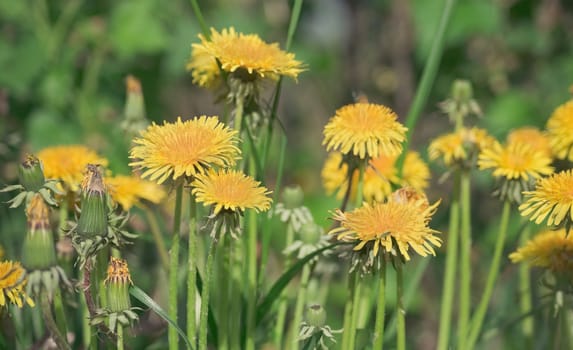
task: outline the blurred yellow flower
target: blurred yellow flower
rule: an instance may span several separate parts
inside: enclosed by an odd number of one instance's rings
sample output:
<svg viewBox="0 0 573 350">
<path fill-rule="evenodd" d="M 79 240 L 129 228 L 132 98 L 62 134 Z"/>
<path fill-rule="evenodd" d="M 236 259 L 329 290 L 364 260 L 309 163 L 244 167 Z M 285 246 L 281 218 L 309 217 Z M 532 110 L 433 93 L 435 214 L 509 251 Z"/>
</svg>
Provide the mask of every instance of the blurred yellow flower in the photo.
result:
<svg viewBox="0 0 573 350">
<path fill-rule="evenodd" d="M 19 262 L 7 261 L 2 261 L 0 264 L 0 306 L 5 306 L 9 302 L 16 305 L 20 308 L 23 306 L 23 301 L 32 307 L 35 305 L 33 300 L 25 293 L 24 288 L 27 281 L 26 276 L 26 272 Z"/>
<path fill-rule="evenodd" d="M 537 179 L 549 174 L 553 173 L 553 169 L 550 165 L 552 161 L 550 157 L 542 151 L 531 147 L 529 144 L 520 142 L 512 142 L 505 146 L 496 141 L 487 147 L 483 148 L 479 154 L 478 165 L 479 169 L 493 169 L 493 177 L 502 177 L 508 180 L 523 180 L 527 181 L 531 178 Z"/>
<path fill-rule="evenodd" d="M 229 128 L 219 121 L 217 117 L 200 116 L 183 122 L 180 117 L 173 123 L 166 122 L 162 125 L 151 124 L 146 130 L 142 132 L 140 137 L 133 140 L 134 145 L 130 151 L 130 158 L 135 160 L 129 164 L 133 167 L 144 169 L 142 176 L 160 184 L 171 178 L 175 180 L 183 176 L 191 177 L 203 173 L 209 168 L 215 166 L 233 166 L 241 151 L 237 146 L 238 141 L 237 132 Z"/>
<path fill-rule="evenodd" d="M 508 256 L 513 263 L 524 262 L 530 263 L 533 266 L 543 267 L 556 272 L 565 272 L 569 273 L 573 272 L 573 235 L 568 233 L 563 229 L 558 230 L 546 230 L 540 233 L 525 243 L 525 245 L 519 248 Z"/>
<path fill-rule="evenodd" d="M 106 178 L 106 185 L 109 193 L 114 201 L 122 206 L 123 209 L 127 211 L 134 205 L 139 205 L 141 200 L 145 200 L 157 204 L 161 202 L 165 198 L 166 194 L 162 187 L 153 182 L 147 181 L 134 176 L 117 175 L 117 176 Z"/>
<path fill-rule="evenodd" d="M 225 170 L 217 172 L 213 171 L 203 174 L 197 175 L 193 184 L 192 194 L 196 196 L 196 200 L 207 205 L 214 205 L 213 215 L 216 215 L 223 210 L 241 213 L 248 209 L 253 209 L 257 212 L 263 211 L 267 211 L 270 207 L 272 199 L 267 196 L 270 192 L 264 186 L 260 186 L 260 182 L 256 181 L 251 177 L 246 175 L 239 171 L 233 170 Z"/>
<path fill-rule="evenodd" d="M 556 173 L 549 177 L 540 179 L 537 182 L 535 190 L 524 192 L 526 201 L 518 207 L 522 216 L 528 216 L 530 220 L 538 224 L 542 223 L 547 217 L 547 226 L 559 225 L 564 221 L 569 224 L 573 219 L 573 169 Z"/>
<path fill-rule="evenodd" d="M 344 154 L 351 154 L 362 159 L 379 157 L 380 155 L 397 156 L 402 150 L 402 143 L 405 139 L 406 128 L 397 121 L 397 116 L 389 107 L 370 103 L 356 103 L 339 108 L 323 130 L 324 138 L 322 145 L 326 145 L 327 151 L 338 151 Z"/>
<path fill-rule="evenodd" d="M 568 159 L 573 162 L 573 100 L 571 100 L 559 106 L 553 113 L 547 122 L 546 128 L 548 132 L 549 139 L 554 155 L 560 159 Z"/>
<path fill-rule="evenodd" d="M 443 135 L 438 137 L 430 143 L 428 151 L 431 160 L 442 158 L 444 164 L 449 167 L 455 164 L 463 164 L 468 162 L 473 162 L 473 157 L 477 156 L 477 152 L 481 149 L 495 142 L 495 139 L 488 134 L 486 130 L 478 128 L 462 128 L 459 131 Z"/>
<path fill-rule="evenodd" d="M 549 139 L 546 134 L 543 133 L 538 129 L 534 127 L 522 127 L 512 130 L 508 135 L 506 141 L 507 144 L 516 143 L 525 143 L 531 146 L 533 150 L 539 151 L 550 157 L 552 156 L 552 153 Z"/>
<path fill-rule="evenodd" d="M 403 179 L 399 180 L 395 164 L 398 156 L 389 156 L 381 155 L 376 158 L 370 159 L 369 164 L 365 171 L 364 178 L 363 194 L 366 201 L 375 201 L 380 202 L 387 198 L 392 191 L 392 186 L 409 186 L 418 191 L 424 191 L 428 186 L 430 176 L 430 172 L 428 167 L 417 152 L 409 151 L 405 159 L 403 175 Z M 348 166 L 342 162 L 343 156 L 338 152 L 333 152 L 328 155 L 321 173 L 324 188 L 328 194 L 337 193 L 337 198 L 341 199 L 346 191 L 348 184 Z M 354 197 L 356 193 L 358 178 L 358 171 L 355 169 L 352 179 L 352 186 L 353 188 L 351 196 Z"/>
<path fill-rule="evenodd" d="M 421 256 L 435 255 L 434 246 L 441 247 L 441 239 L 435 235 L 439 232 L 430 228 L 428 225 L 440 202 L 425 207 L 427 201 L 417 200 L 396 200 L 383 203 L 370 204 L 366 203 L 361 207 L 347 213 L 337 210 L 332 218 L 340 223 L 340 227 L 331 230 L 330 234 L 336 235 L 337 239 L 349 242 L 356 242 L 355 251 L 364 249 L 368 243 L 372 243 L 372 252 L 375 257 L 381 247 L 385 253 L 397 255 L 396 248 L 406 260 L 411 260 L 408 251 L 410 247 Z M 398 199 L 403 198 L 397 195 Z M 393 241 L 398 245 L 394 246 Z"/>
<path fill-rule="evenodd" d="M 251 80 L 258 78 L 278 79 L 279 76 L 287 76 L 295 79 L 304 69 L 303 64 L 295 59 L 294 54 L 286 52 L 280 49 L 277 43 L 267 44 L 258 35 L 239 33 L 232 27 L 219 32 L 212 28 L 210 40 L 200 34 L 200 43 L 192 44 L 192 51 L 191 58 L 187 65 L 187 69 L 191 71 L 195 83 L 207 87 L 212 86 L 220 72 L 216 61 L 220 62 L 222 70 L 233 73 L 235 72 L 248 74 Z"/>
<path fill-rule="evenodd" d="M 88 164 L 98 164 L 105 167 L 108 163 L 107 159 L 101 157 L 94 151 L 82 145 L 71 145 L 67 146 L 56 146 L 43 149 L 37 155 L 43 165 L 44 174 L 47 179 L 54 179 L 62 181 L 65 188 L 74 192 L 78 190 L 83 179 L 84 171 Z"/>
</svg>

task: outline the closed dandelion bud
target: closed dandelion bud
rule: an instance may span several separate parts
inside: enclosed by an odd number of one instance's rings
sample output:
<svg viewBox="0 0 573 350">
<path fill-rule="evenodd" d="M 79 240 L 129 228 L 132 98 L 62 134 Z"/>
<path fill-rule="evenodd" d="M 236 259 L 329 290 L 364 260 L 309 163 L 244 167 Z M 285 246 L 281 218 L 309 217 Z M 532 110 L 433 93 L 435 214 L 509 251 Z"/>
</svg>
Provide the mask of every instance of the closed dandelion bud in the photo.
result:
<svg viewBox="0 0 573 350">
<path fill-rule="evenodd" d="M 300 207 L 303 205 L 304 193 L 300 186 L 296 185 L 297 186 L 291 186 L 285 188 L 282 194 L 282 201 L 286 209 L 292 209 Z"/>
<path fill-rule="evenodd" d="M 473 95 L 473 89 L 469 81 L 463 80 L 455 80 L 452 86 L 452 92 L 451 90 L 452 97 L 455 102 L 462 103 L 466 103 L 472 99 Z"/>
<path fill-rule="evenodd" d="M 319 328 L 324 326 L 326 322 L 326 312 L 322 306 L 318 304 L 314 304 L 310 306 L 309 306 L 307 310 L 307 314 L 306 316 L 308 325 L 310 326 Z"/>
<path fill-rule="evenodd" d="M 57 264 L 56 258 L 54 241 L 49 219 L 49 208 L 43 199 L 40 194 L 36 194 L 30 202 L 26 210 L 28 231 L 23 244 L 22 261 L 27 270 L 43 270 L 48 269 Z"/>
<path fill-rule="evenodd" d="M 81 235 L 86 237 L 103 236 L 107 235 L 107 202 L 105 186 L 103 180 L 103 176 L 98 165 L 88 164 L 86 168 L 86 173 L 82 185 L 81 211 L 77 227 L 77 232 Z"/>
<path fill-rule="evenodd" d="M 132 282 L 126 260 L 113 257 L 112 256 L 108 266 L 107 276 L 104 283 L 106 284 L 108 299 L 108 307 L 111 312 L 122 312 L 131 308 L 129 293 L 129 288 Z"/>
<path fill-rule="evenodd" d="M 41 163 L 38 158 L 32 155 L 27 155 L 24 161 L 20 165 L 18 169 L 19 173 L 19 180 L 21 185 L 23 185 L 26 191 L 30 191 L 37 192 L 43 187 L 45 183 L 45 179 L 42 168 Z"/>
<path fill-rule="evenodd" d="M 137 135 L 140 131 L 145 129 L 149 124 L 145 117 L 145 110 L 144 101 L 140 81 L 136 78 L 130 75 L 126 79 L 126 84 L 127 98 L 124 111 L 124 116 L 125 118 L 120 127 L 127 133 L 132 136 Z"/>
<path fill-rule="evenodd" d="M 309 245 L 313 245 L 319 243 L 323 234 L 323 232 L 320 226 L 313 222 L 307 222 L 302 225 L 299 232 L 300 238 L 302 242 Z"/>
</svg>

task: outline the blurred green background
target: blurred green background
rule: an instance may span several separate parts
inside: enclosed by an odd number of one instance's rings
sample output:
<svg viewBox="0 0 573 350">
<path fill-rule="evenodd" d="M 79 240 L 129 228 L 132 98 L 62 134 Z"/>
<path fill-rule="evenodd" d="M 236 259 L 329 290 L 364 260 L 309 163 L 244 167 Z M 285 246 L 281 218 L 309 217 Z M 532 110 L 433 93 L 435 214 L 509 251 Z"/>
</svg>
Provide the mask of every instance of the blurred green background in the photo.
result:
<svg viewBox="0 0 573 350">
<path fill-rule="evenodd" d="M 17 179 L 16 163 L 23 153 L 36 151 L 50 145 L 77 143 L 87 144 L 109 159 L 111 169 L 116 173 L 128 173 L 127 158 L 128 145 L 120 129 L 125 98 L 125 77 L 130 73 L 141 80 L 148 118 L 158 122 L 184 116 L 220 114 L 221 110 L 210 92 L 193 85 L 185 67 L 192 42 L 197 42 L 198 26 L 188 1 L 135 0 L 105 1 L 57 0 L 0 0 L 0 182 L 11 183 Z M 371 101 L 391 106 L 402 119 L 407 113 L 432 42 L 444 0 L 381 1 L 367 0 L 314 0 L 305 2 L 292 51 L 309 67 L 296 82 L 286 81 L 278 114 L 289 135 L 285 180 L 286 184 L 300 183 L 307 193 L 307 202 L 319 223 L 328 224 L 328 211 L 337 206 L 335 200 L 324 195 L 320 181 L 320 170 L 325 154 L 322 143 L 322 128 L 337 108 L 352 101 L 355 94 L 364 93 Z M 553 109 L 571 96 L 567 88 L 573 83 L 573 2 L 558 0 L 458 0 L 451 22 L 437 79 L 414 135 L 413 147 L 426 158 L 426 146 L 432 138 L 450 129 L 447 118 L 438 111 L 437 103 L 446 98 L 453 79 L 462 78 L 473 82 L 475 96 L 484 111 L 484 118 L 469 121 L 486 128 L 497 137 L 503 137 L 510 129 L 525 125 L 543 126 Z M 290 13 L 290 0 L 212 0 L 200 2 L 207 24 L 218 29 L 231 26 L 245 33 L 257 33 L 268 42 L 278 42 L 284 46 Z M 499 205 L 489 194 L 493 184 L 489 175 L 479 174 L 474 184 L 474 237 L 477 241 L 474 263 L 479 265 L 480 249 L 487 250 L 492 242 Z M 442 258 L 440 256 L 423 281 L 426 292 L 418 301 L 418 308 L 435 310 L 441 287 Z M 420 311 L 425 317 L 418 322 L 420 344 L 435 336 L 437 314 Z M 434 180 L 428 194 L 432 199 L 443 198 L 445 209 L 451 183 L 436 183 L 444 169 L 432 166 Z M 500 303 L 511 303 L 513 288 L 508 288 L 498 297 Z M 444 229 L 447 210 L 441 210 L 436 221 L 438 228 Z M 5 222 L 9 215 L 5 206 L 0 210 L 0 219 Z M 514 278 L 514 270 L 502 272 L 502 278 Z"/>
</svg>

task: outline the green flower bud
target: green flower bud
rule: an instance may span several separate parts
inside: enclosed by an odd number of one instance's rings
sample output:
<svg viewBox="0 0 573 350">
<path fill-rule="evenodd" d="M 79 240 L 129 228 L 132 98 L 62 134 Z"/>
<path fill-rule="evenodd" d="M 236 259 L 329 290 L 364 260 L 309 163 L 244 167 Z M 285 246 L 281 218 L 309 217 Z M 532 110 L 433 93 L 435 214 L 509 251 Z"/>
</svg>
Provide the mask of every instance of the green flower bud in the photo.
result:
<svg viewBox="0 0 573 350">
<path fill-rule="evenodd" d="M 314 305 L 310 305 L 307 309 L 307 315 L 306 313 L 307 322 L 310 326 L 319 328 L 324 326 L 326 322 L 326 312 L 322 306 L 318 304 L 312 304 Z"/>
<path fill-rule="evenodd" d="M 27 191 L 37 192 L 44 186 L 45 182 L 45 178 L 43 172 L 41 163 L 38 158 L 32 155 L 27 155 L 24 161 L 20 165 L 18 169 L 19 173 L 19 179 L 20 183 L 25 189 Z"/>
<path fill-rule="evenodd" d="M 22 257 L 23 265 L 29 270 L 45 270 L 51 268 L 57 264 L 53 234 L 49 220 L 49 208 L 40 194 L 35 194 L 32 198 L 26 210 L 28 231 L 25 238 L 23 246 Z"/>
<path fill-rule="evenodd" d="M 131 308 L 129 293 L 129 288 L 132 282 L 128 267 L 126 261 L 112 256 L 108 266 L 107 276 L 104 282 L 107 288 L 108 306 L 111 312 L 120 312 L 128 310 Z"/>
<path fill-rule="evenodd" d="M 103 176 L 98 165 L 88 164 L 86 169 L 86 173 L 82 185 L 81 211 L 77 227 L 77 232 L 82 236 L 88 237 L 101 236 L 105 236 L 107 233 L 108 220 L 107 222 L 107 196 L 103 180 Z"/>
<path fill-rule="evenodd" d="M 311 245 L 318 244 L 323 233 L 322 228 L 314 222 L 307 222 L 302 225 L 299 233 L 301 241 L 307 244 Z"/>
<path fill-rule="evenodd" d="M 466 80 L 455 80 L 452 86 L 452 90 L 451 92 L 453 100 L 458 103 L 468 103 L 473 97 L 473 89 L 470 82 Z"/>
<path fill-rule="evenodd" d="M 133 76 L 129 75 L 126 79 L 127 98 L 124 111 L 124 119 L 120 127 L 130 136 L 136 136 L 140 131 L 145 129 L 149 124 L 145 116 L 145 110 L 143 94 L 142 93 L 140 81 Z"/>
<path fill-rule="evenodd" d="M 304 193 L 300 186 L 296 185 L 297 186 L 291 186 L 287 187 L 283 190 L 282 197 L 282 201 L 284 204 L 286 209 L 292 209 L 300 207 L 303 205 Z"/>
</svg>

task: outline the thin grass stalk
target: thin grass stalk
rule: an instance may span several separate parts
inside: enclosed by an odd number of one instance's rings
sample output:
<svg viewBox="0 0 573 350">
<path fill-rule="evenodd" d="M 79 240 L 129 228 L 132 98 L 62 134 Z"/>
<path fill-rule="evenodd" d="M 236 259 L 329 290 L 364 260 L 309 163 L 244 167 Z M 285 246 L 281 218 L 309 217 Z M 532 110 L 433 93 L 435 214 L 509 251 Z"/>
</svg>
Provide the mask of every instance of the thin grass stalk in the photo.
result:
<svg viewBox="0 0 573 350">
<path fill-rule="evenodd" d="M 467 340 L 471 303 L 471 276 L 472 272 L 471 263 L 471 190 L 470 174 L 469 171 L 462 171 L 460 175 L 460 209 L 461 213 L 460 232 L 460 254 L 459 259 L 460 269 L 459 280 L 460 278 L 459 295 L 458 334 L 457 344 L 459 349 L 464 349 Z"/>
<path fill-rule="evenodd" d="M 289 332 L 290 336 L 286 345 L 286 348 L 292 348 L 296 347 L 298 335 L 298 331 L 300 328 L 303 318 L 303 313 L 307 297 L 307 290 L 311 275 L 311 261 L 310 263 L 305 264 L 303 268 L 297 295 L 293 320 L 291 324 L 291 328 Z"/>
<path fill-rule="evenodd" d="M 165 271 L 168 271 L 169 267 L 169 254 L 165 245 L 164 239 L 159 226 L 157 219 L 155 215 L 150 208 L 144 205 L 140 207 L 142 207 L 149 225 L 150 229 L 160 260 L 162 266 Z"/>
<path fill-rule="evenodd" d="M 406 350 L 406 337 L 405 316 L 406 310 L 405 312 L 403 296 L 404 295 L 403 286 L 403 268 L 402 264 L 399 260 L 395 265 L 396 269 L 396 273 L 397 309 L 397 350 Z"/>
<path fill-rule="evenodd" d="M 211 241 L 209 250 L 208 252 L 204 278 L 203 283 L 202 292 L 201 296 L 202 296 L 200 312 L 199 333 L 199 350 L 207 350 L 207 344 L 208 314 L 210 295 L 210 289 L 213 272 L 214 259 L 218 242 L 214 237 Z"/>
<path fill-rule="evenodd" d="M 374 338 L 373 349 L 381 350 L 383 349 L 384 339 L 385 312 L 386 300 L 386 264 L 384 261 L 378 272 L 378 278 L 379 282 L 377 298 L 376 317 L 374 331 Z"/>
<path fill-rule="evenodd" d="M 169 283 L 168 314 L 171 319 L 175 322 L 177 322 L 178 309 L 177 306 L 177 273 L 179 261 L 180 239 L 180 231 L 181 219 L 182 203 L 183 183 L 177 184 L 174 214 L 173 231 L 172 244 L 170 254 Z M 178 350 L 179 342 L 178 333 L 174 327 L 168 326 L 168 338 L 169 350 Z"/>
<path fill-rule="evenodd" d="M 497 277 L 499 273 L 499 269 L 507 232 L 511 206 L 509 201 L 505 201 L 503 207 L 500 225 L 497 237 L 494 253 L 488 274 L 485 288 L 480 301 L 479 305 L 471 322 L 469 330 L 469 337 L 465 349 L 471 350 L 473 349 L 480 334 L 482 326 L 493 291 Z"/>
<path fill-rule="evenodd" d="M 439 333 L 437 345 L 437 350 L 447 350 L 449 346 L 451 325 L 452 311 L 456 271 L 458 251 L 459 228 L 460 202 L 459 204 L 460 177 L 459 173 L 455 173 L 454 188 L 452 197 L 452 201 L 450 205 L 450 213 L 448 235 L 448 239 L 446 249 L 446 265 L 444 275 L 444 280 L 441 303 Z"/>
<path fill-rule="evenodd" d="M 530 268 L 529 264 L 522 262 L 519 266 L 519 288 L 520 310 L 521 315 L 529 314 L 532 310 L 532 298 L 531 283 Z M 522 330 L 526 345 L 527 344 L 531 343 L 531 338 L 533 334 L 534 326 L 534 317 L 528 315 L 522 322 Z M 527 224 L 520 237 L 519 246 L 523 246 L 529 240 L 531 232 L 531 226 Z"/>
<path fill-rule="evenodd" d="M 442 12 L 439 24 L 436 31 L 428 59 L 425 64 L 421 80 L 416 90 L 415 97 L 406 119 L 405 126 L 409 129 L 403 145 L 404 150 L 398 159 L 396 165 L 398 172 L 398 176 L 402 179 L 403 168 L 404 162 L 411 139 L 420 114 L 427 100 L 438 70 L 443 50 L 445 34 L 456 0 L 446 0 Z"/>
<path fill-rule="evenodd" d="M 69 345 L 64 336 L 60 332 L 54 320 L 48 295 L 46 291 L 43 291 L 41 297 L 41 306 L 44 319 L 46 326 L 50 332 L 54 341 L 59 349 L 71 349 L 70 345 Z"/>
<path fill-rule="evenodd" d="M 288 298 L 286 290 L 281 293 L 277 314 L 277 317 L 274 330 L 274 343 L 277 348 L 281 348 L 283 339 L 284 330 L 286 314 L 288 309 Z M 292 225 L 290 221 L 289 221 L 286 232 L 285 247 L 290 246 L 294 240 L 294 230 Z M 291 258 L 287 257 L 284 268 L 285 272 L 290 267 L 291 263 Z M 298 298 L 297 301 L 298 304 Z"/>
<path fill-rule="evenodd" d="M 210 33 L 208 28 L 205 22 L 197 0 L 193 0 L 189 1 L 191 2 L 192 9 L 201 29 L 202 33 L 208 41 L 209 39 L 210 41 Z"/>
<path fill-rule="evenodd" d="M 193 344 L 196 344 L 196 294 L 197 289 L 196 285 L 197 273 L 197 266 L 196 262 L 197 256 L 197 226 L 196 222 L 197 213 L 196 202 L 193 194 L 189 190 L 189 226 L 188 249 L 188 265 L 187 288 L 187 336 Z"/>
</svg>

